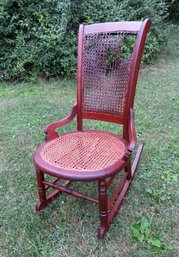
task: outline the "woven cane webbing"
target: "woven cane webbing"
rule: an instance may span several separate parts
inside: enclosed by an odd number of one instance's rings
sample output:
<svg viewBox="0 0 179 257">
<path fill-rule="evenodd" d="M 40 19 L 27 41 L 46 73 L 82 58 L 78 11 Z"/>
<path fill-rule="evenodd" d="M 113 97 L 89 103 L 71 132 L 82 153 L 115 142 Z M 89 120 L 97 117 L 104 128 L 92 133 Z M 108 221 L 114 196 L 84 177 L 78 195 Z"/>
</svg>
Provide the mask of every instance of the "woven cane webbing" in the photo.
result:
<svg viewBox="0 0 179 257">
<path fill-rule="evenodd" d="M 63 135 L 56 139 L 50 141 L 46 143 L 42 149 L 40 154 L 43 160 L 48 163 L 59 168 L 71 170 L 77 170 L 82 172 L 87 170 L 88 171 L 96 171 L 110 166 L 120 159 L 124 155 L 125 149 L 125 144 L 118 138 L 108 133 L 96 131 L 84 132 L 79 132 L 71 133 Z"/>
<path fill-rule="evenodd" d="M 128 53 L 127 57 L 125 52 L 127 47 L 125 43 L 125 39 L 130 36 L 125 33 L 116 32 L 112 34 L 110 33 L 99 33 L 88 34 L 84 36 L 83 55 L 83 91 L 82 110 L 85 112 L 94 112 L 112 114 L 123 116 L 124 111 L 127 92 L 127 87 L 132 53 Z"/>
</svg>

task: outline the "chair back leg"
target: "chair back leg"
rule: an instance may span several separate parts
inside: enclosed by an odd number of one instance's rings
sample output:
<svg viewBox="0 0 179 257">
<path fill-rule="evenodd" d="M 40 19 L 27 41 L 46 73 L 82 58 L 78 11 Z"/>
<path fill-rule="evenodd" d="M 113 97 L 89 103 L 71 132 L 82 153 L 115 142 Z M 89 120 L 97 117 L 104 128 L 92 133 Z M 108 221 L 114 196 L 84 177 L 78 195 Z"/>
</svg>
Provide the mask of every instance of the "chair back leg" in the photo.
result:
<svg viewBox="0 0 179 257">
<path fill-rule="evenodd" d="M 128 176 L 127 174 L 127 179 L 130 180 L 132 179 L 132 175 L 131 164 L 131 159 L 128 164 L 125 168 L 125 172 L 127 172 Z"/>
</svg>

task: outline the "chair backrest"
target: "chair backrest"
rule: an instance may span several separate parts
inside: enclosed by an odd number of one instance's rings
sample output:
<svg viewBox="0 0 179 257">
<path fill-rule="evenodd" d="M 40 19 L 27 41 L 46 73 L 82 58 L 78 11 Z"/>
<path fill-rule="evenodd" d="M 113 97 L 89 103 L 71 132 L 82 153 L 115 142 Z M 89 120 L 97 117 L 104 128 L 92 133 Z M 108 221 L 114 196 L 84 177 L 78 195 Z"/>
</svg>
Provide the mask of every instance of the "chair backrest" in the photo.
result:
<svg viewBox="0 0 179 257">
<path fill-rule="evenodd" d="M 151 23 L 151 19 L 147 19 L 142 22 L 120 22 L 102 23 L 90 25 L 80 25 L 78 44 L 78 60 L 77 83 L 77 97 L 78 119 L 78 130 L 82 130 L 82 118 L 92 119 L 96 119 L 113 122 L 126 125 L 129 108 L 133 108 L 136 85 L 141 58 L 147 33 Z"/>
</svg>

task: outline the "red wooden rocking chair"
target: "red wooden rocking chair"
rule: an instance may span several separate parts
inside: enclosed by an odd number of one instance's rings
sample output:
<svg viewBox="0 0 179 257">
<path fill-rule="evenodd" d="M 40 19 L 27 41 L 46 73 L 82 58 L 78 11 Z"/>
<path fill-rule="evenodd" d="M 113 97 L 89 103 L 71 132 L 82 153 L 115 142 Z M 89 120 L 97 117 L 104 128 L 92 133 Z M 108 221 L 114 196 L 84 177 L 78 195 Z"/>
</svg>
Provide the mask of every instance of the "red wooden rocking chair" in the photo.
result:
<svg viewBox="0 0 179 257">
<path fill-rule="evenodd" d="M 77 99 L 77 104 L 75 104 L 71 112 L 66 118 L 48 125 L 45 130 L 46 136 L 46 142 L 39 147 L 35 152 L 34 157 L 34 163 L 36 168 L 39 199 L 36 205 L 36 211 L 40 211 L 62 192 L 66 193 L 75 197 L 83 198 L 99 205 L 100 226 L 98 230 L 98 237 L 103 238 L 113 220 L 120 208 L 124 197 L 133 179 L 139 162 L 143 147 L 143 143 L 140 143 L 133 164 L 131 164 L 131 155 L 136 143 L 136 135 L 134 121 L 134 114 L 133 105 L 138 74 L 142 53 L 146 37 L 151 23 L 150 18 L 142 22 L 117 22 L 88 25 L 80 25 L 78 47 Z M 83 119 L 93 119 L 111 122 L 123 125 L 123 134 L 120 138 L 120 136 L 105 132 L 92 130 L 83 131 L 82 126 Z M 98 186 L 99 196 L 97 199 L 66 187 L 72 181 L 98 181 Z M 77 115 L 77 131 L 60 135 L 55 130 L 69 122 Z M 108 202 L 107 192 L 116 174 L 123 170 L 125 171 L 120 182 L 109 201 Z M 56 177 L 51 181 L 45 180 L 44 173 Z M 48 188 L 54 188 L 53 193 L 47 193 Z M 65 181 L 61 184 L 56 183 L 61 179 Z M 134 42 L 133 48 L 130 46 Z"/>
</svg>

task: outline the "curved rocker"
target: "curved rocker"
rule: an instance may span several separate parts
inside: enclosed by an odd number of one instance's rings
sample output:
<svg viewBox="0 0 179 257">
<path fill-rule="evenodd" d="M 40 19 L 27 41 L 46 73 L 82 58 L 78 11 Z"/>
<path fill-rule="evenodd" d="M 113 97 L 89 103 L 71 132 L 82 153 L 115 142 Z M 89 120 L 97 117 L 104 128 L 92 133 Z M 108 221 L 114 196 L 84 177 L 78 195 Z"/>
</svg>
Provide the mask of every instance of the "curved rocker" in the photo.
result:
<svg viewBox="0 0 179 257">
<path fill-rule="evenodd" d="M 35 207 L 37 212 L 43 209 L 57 197 L 62 193 L 65 193 L 78 198 L 82 198 L 92 202 L 98 204 L 100 224 L 98 230 L 98 237 L 103 238 L 121 207 L 124 197 L 130 186 L 136 172 L 142 152 L 144 144 L 140 142 L 136 155 L 131 165 L 131 156 L 136 145 L 137 141 L 134 120 L 134 109 L 133 109 L 136 86 L 142 53 L 146 37 L 151 23 L 150 18 L 142 22 L 117 22 L 88 25 L 80 25 L 78 47 L 77 96 L 77 102 L 68 116 L 62 120 L 49 124 L 45 130 L 46 135 L 45 140 L 47 141 L 37 148 L 34 154 L 34 163 L 36 170 L 39 199 Z M 83 130 L 83 119 L 93 119 L 116 123 L 123 126 L 123 135 L 119 136 L 112 133 L 96 130 Z M 88 181 L 98 181 L 98 197 L 94 198 L 67 187 L 72 182 L 79 181 L 85 182 Z M 60 135 L 55 130 L 73 120 L 77 115 L 77 131 L 75 131 Z M 108 190 L 119 171 L 124 173 L 118 185 L 110 199 L 108 199 Z M 128 37 L 134 37 L 134 47 L 131 53 L 125 52 Z M 51 175 L 54 178 L 50 181 L 45 180 L 45 174 Z M 51 194 L 46 192 L 51 188 L 55 189 Z M 65 180 L 59 185 L 59 180 Z"/>
</svg>

